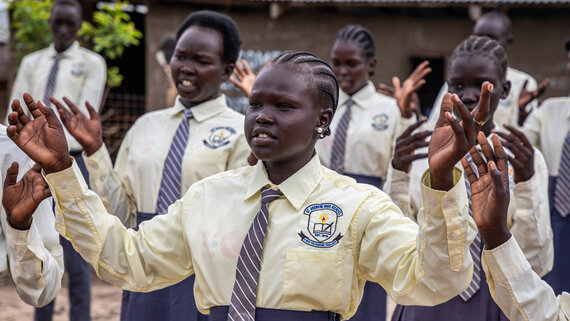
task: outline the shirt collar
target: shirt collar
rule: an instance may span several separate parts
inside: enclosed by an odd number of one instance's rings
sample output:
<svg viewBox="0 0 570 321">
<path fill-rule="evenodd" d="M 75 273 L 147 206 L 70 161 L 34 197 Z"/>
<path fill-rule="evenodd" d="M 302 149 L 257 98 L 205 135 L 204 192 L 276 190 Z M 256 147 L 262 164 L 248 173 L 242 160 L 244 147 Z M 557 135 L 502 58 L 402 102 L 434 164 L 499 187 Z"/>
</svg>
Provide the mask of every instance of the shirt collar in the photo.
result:
<svg viewBox="0 0 570 321">
<path fill-rule="evenodd" d="M 369 99 L 377 92 L 372 81 L 368 81 L 368 83 L 362 88 L 351 96 L 350 96 L 341 90 L 339 93 L 339 106 L 344 105 L 349 98 L 352 98 L 356 105 L 362 108 L 369 105 Z"/>
<path fill-rule="evenodd" d="M 64 57 L 68 57 L 72 56 L 74 51 L 78 50 L 79 46 L 79 45 L 78 41 L 74 41 L 67 49 L 60 53 L 57 52 L 53 43 L 49 46 L 48 51 L 50 57 L 52 58 L 59 54 L 63 56 Z"/>
<path fill-rule="evenodd" d="M 212 100 L 207 101 L 191 108 L 192 113 L 193 117 L 196 121 L 201 122 L 208 119 L 213 117 L 223 112 L 227 108 L 225 96 L 226 95 L 220 94 L 220 96 Z M 183 111 L 186 107 L 182 103 L 180 100 L 180 96 L 177 96 L 175 100 L 174 106 L 169 110 L 172 115 L 177 115 Z"/>
<path fill-rule="evenodd" d="M 302 206 L 321 180 L 322 176 L 322 167 L 318 156 L 316 153 L 311 160 L 304 166 L 290 177 L 280 184 L 277 187 L 297 210 Z M 244 200 L 258 194 L 263 186 L 275 187 L 275 185 L 269 181 L 267 173 L 264 164 L 260 161 L 255 166 L 254 170 L 251 175 L 251 179 Z"/>
</svg>

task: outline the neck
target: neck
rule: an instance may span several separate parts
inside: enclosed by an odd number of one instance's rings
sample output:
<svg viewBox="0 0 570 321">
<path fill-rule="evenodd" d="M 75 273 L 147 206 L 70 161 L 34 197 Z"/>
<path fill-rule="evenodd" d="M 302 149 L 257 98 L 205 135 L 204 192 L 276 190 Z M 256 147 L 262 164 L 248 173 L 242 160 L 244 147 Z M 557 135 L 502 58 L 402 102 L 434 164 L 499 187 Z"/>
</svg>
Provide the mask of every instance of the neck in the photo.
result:
<svg viewBox="0 0 570 321">
<path fill-rule="evenodd" d="M 266 169 L 267 174 L 269 179 L 273 184 L 278 185 L 283 182 L 307 164 L 312 158 L 315 154 L 314 149 L 312 154 L 308 154 L 308 156 L 302 157 L 298 157 L 293 160 L 281 162 L 277 162 L 265 161 L 263 163 Z"/>
<path fill-rule="evenodd" d="M 202 101 L 196 102 L 191 101 L 187 99 L 181 97 L 180 100 L 183 105 L 187 108 L 191 108 L 206 102 L 209 101 L 213 100 L 219 97 L 219 95 L 221 94 L 217 93 L 216 94 Z"/>
</svg>

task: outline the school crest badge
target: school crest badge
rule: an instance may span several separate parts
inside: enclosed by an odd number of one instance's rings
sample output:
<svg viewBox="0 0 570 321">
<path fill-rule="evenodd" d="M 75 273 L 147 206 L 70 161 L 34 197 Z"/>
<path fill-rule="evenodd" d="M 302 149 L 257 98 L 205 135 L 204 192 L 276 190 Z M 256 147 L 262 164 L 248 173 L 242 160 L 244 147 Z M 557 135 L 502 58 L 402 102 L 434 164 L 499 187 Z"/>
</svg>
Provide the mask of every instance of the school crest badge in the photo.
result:
<svg viewBox="0 0 570 321">
<path fill-rule="evenodd" d="M 339 243 L 339 240 L 344 236 L 339 232 L 337 235 L 337 227 L 339 217 L 343 216 L 343 212 L 337 205 L 330 203 L 323 203 L 319 204 L 312 204 L 305 208 L 303 214 L 307 216 L 307 227 L 298 234 L 303 242 L 308 245 L 319 248 L 329 248 Z M 305 234 L 306 231 L 308 235 Z"/>
<path fill-rule="evenodd" d="M 382 114 L 375 115 L 372 120 L 372 124 L 371 124 L 374 129 L 381 131 L 387 129 L 388 127 L 389 116 L 384 113 L 380 113 Z"/>
<path fill-rule="evenodd" d="M 85 63 L 81 62 L 76 62 L 78 63 L 73 64 L 71 70 L 72 77 L 73 76 L 78 78 L 82 76 L 83 76 L 85 68 Z"/>
<path fill-rule="evenodd" d="M 202 142 L 208 147 L 212 149 L 216 149 L 223 146 L 227 145 L 229 142 L 231 137 L 236 134 L 235 128 L 227 127 L 217 127 L 210 130 L 209 136 Z"/>
</svg>

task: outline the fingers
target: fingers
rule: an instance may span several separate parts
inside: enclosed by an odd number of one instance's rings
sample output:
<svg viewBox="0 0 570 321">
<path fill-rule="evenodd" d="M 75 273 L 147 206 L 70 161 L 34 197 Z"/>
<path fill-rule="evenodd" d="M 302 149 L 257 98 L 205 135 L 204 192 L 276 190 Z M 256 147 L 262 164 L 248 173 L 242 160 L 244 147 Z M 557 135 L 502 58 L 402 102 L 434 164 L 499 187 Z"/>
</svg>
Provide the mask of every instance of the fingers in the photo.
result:
<svg viewBox="0 0 570 321">
<path fill-rule="evenodd" d="M 415 123 L 409 126 L 408 127 L 400 136 L 400 138 L 402 137 L 406 137 L 410 136 L 413 131 L 414 131 L 427 121 L 427 117 L 423 117 L 420 119 Z"/>
<path fill-rule="evenodd" d="M 19 165 L 18 163 L 14 161 L 10 166 L 7 171 L 6 174 L 6 178 L 4 184 L 4 188 L 16 184 L 17 180 Z"/>
<path fill-rule="evenodd" d="M 62 105 L 60 101 L 52 97 L 50 100 L 53 103 L 57 110 L 60 115 L 60 118 L 67 128 L 69 124 L 72 116 L 70 112 Z"/>
<path fill-rule="evenodd" d="M 64 101 L 73 113 L 74 114 L 76 114 L 81 113 L 81 112 L 73 102 L 66 97 L 63 97 L 63 99 Z"/>
<path fill-rule="evenodd" d="M 37 102 L 35 102 L 32 96 L 26 93 L 23 96 L 24 101 L 29 110 L 31 114 L 34 118 L 41 117 L 42 115 L 41 111 L 38 109 Z M 22 120 L 22 117 L 28 117 L 22 112 L 21 116 L 19 113 L 19 119 Z"/>
<path fill-rule="evenodd" d="M 98 120 L 99 118 L 98 113 L 92 105 L 87 101 L 86 102 L 86 106 L 88 110 L 89 114 L 91 120 Z"/>
<path fill-rule="evenodd" d="M 242 63 L 245 70 L 245 73 L 248 74 L 252 74 L 253 72 L 251 70 L 249 65 L 245 59 L 242 59 Z"/>
<path fill-rule="evenodd" d="M 462 124 L 460 125 L 463 129 L 463 133 L 471 144 L 475 141 L 478 128 L 475 128 L 476 124 L 474 124 L 474 120 L 472 115 L 467 107 L 463 103 L 455 93 L 452 97 L 453 105 L 456 109 L 461 119 Z M 457 131 L 456 134 L 460 134 Z"/>
<path fill-rule="evenodd" d="M 508 129 L 511 133 L 519 139 L 525 147 L 532 149 L 534 147 L 533 146 L 528 139 L 524 133 L 520 130 L 511 125 L 507 124 L 504 124 L 504 127 Z"/>
<path fill-rule="evenodd" d="M 477 138 L 477 140 L 480 146 L 487 161 L 494 160 L 495 160 L 495 156 L 493 150 L 487 140 L 483 132 L 479 132 Z"/>
<path fill-rule="evenodd" d="M 394 76 L 392 79 L 392 83 L 394 88 L 394 92 L 396 92 L 400 90 L 401 88 L 401 82 L 399 78 L 400 77 Z"/>
<path fill-rule="evenodd" d="M 481 177 L 487 173 L 487 165 L 485 161 L 474 145 L 470 150 L 469 153 L 471 157 L 473 163 L 476 167 L 480 178 Z"/>
<path fill-rule="evenodd" d="M 477 181 L 477 177 L 473 170 L 473 169 L 468 161 L 464 156 L 461 160 L 462 165 L 464 169 L 464 173 L 467 177 L 468 180 L 471 185 L 475 183 Z"/>
<path fill-rule="evenodd" d="M 482 126 L 481 122 L 484 122 L 487 118 L 490 108 L 490 98 L 494 87 L 489 81 L 485 81 L 481 87 L 481 94 L 479 100 L 478 106 L 472 111 L 473 119 L 477 122 L 476 129 L 479 130 Z"/>
<path fill-rule="evenodd" d="M 522 86 L 521 90 L 526 89 L 526 87 L 528 83 L 528 79 L 525 79 Z"/>
<path fill-rule="evenodd" d="M 14 116 L 13 117 L 14 122 L 10 122 L 11 125 L 17 125 L 16 122 L 22 123 L 20 124 L 23 125 L 27 124 L 30 120 L 30 118 L 24 113 L 20 100 L 16 99 L 13 100 L 11 107 L 13 112 L 15 112 Z M 9 121 L 11 119 L 10 118 L 11 114 L 9 117 Z"/>
<path fill-rule="evenodd" d="M 508 170 L 508 165 L 507 156 L 498 136 L 493 134 L 491 138 L 492 142 L 495 156 L 495 161 L 498 169 L 501 173 L 503 180 L 503 184 L 508 191 L 509 187 Z"/>
<path fill-rule="evenodd" d="M 38 101 L 38 102 L 37 106 L 40 111 L 45 117 L 49 127 L 54 128 L 59 128 L 61 123 L 60 122 L 58 118 L 57 118 L 53 109 L 47 107 L 42 101 Z"/>
<path fill-rule="evenodd" d="M 453 104 L 451 99 L 452 95 L 453 94 L 446 93 L 443 98 L 442 103 L 440 107 L 440 113 L 436 126 L 442 126 L 447 123 L 446 117 L 445 114 L 447 113 L 451 113 L 453 109 Z"/>
<path fill-rule="evenodd" d="M 460 137 L 464 137 L 465 133 L 464 129 L 460 124 L 459 122 L 455 120 L 451 114 L 452 113 L 447 112 L 444 114 L 445 120 L 451 127 L 454 132 L 454 135 Z"/>
<path fill-rule="evenodd" d="M 395 91 L 394 93 L 394 88 L 387 85 L 383 83 L 379 83 L 377 87 L 377 92 L 392 97 L 394 97 Z"/>
</svg>

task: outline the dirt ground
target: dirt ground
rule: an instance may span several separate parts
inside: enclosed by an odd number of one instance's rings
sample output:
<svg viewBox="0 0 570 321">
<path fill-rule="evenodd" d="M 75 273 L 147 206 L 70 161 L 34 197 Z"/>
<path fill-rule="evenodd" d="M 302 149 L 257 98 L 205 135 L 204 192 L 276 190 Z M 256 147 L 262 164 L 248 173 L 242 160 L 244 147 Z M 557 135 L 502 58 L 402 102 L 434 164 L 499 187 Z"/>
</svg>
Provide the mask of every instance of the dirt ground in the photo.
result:
<svg viewBox="0 0 570 321">
<path fill-rule="evenodd" d="M 91 299 L 91 321 L 119 321 L 121 302 L 121 290 L 118 288 L 98 279 L 96 276 L 92 276 Z M 26 304 L 20 299 L 10 278 L 0 278 L 0 321 L 33 321 L 34 308 Z M 69 306 L 67 284 L 66 276 L 64 274 L 62 289 L 58 294 L 55 305 L 53 321 L 69 321 Z"/>
</svg>

